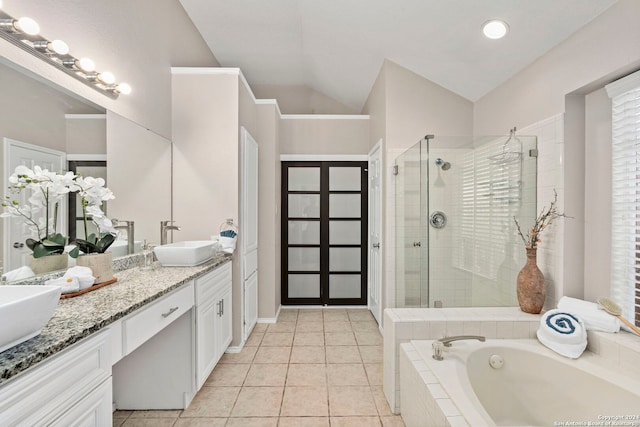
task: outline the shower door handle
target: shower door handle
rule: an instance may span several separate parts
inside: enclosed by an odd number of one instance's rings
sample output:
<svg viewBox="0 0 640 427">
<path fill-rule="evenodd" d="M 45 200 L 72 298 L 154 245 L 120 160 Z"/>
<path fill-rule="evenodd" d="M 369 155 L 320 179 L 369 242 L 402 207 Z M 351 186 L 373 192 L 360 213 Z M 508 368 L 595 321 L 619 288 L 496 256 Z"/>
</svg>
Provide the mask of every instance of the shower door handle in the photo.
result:
<svg viewBox="0 0 640 427">
<path fill-rule="evenodd" d="M 380 248 L 380 243 L 373 243 L 372 246 L 373 248 L 378 249 Z"/>
<path fill-rule="evenodd" d="M 413 242 L 413 247 L 421 247 L 421 242 L 419 241 L 417 242 Z"/>
</svg>

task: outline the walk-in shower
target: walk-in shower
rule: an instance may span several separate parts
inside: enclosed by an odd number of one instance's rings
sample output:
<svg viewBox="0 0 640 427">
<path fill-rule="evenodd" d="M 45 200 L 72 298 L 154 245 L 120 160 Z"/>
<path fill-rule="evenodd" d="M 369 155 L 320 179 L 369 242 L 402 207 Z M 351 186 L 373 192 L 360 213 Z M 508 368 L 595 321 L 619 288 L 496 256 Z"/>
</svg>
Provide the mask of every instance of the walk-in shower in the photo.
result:
<svg viewBox="0 0 640 427">
<path fill-rule="evenodd" d="M 533 224 L 536 214 L 536 137 L 516 135 L 515 128 L 509 135 L 480 137 L 476 138 L 428 135 L 396 158 L 395 192 L 396 278 L 396 307 L 517 306 L 516 277 L 526 260 L 525 251 L 515 231 L 513 216 L 522 224 Z"/>
</svg>

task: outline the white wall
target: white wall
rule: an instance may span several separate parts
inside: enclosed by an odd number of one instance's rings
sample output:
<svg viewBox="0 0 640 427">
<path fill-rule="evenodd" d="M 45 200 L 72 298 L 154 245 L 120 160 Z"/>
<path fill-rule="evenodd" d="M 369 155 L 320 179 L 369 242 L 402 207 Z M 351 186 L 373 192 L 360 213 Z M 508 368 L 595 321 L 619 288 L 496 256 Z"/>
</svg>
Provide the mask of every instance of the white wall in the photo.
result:
<svg viewBox="0 0 640 427">
<path fill-rule="evenodd" d="M 67 154 L 106 154 L 106 147 L 107 143 L 106 138 L 107 134 L 106 125 L 106 114 L 89 115 L 85 114 L 78 115 L 66 115 L 66 150 Z"/>
<path fill-rule="evenodd" d="M 338 116 L 334 118 L 324 115 L 309 116 L 305 115 L 295 115 L 289 116 L 283 115 L 280 125 L 280 150 L 282 154 L 367 154 L 369 150 L 369 130 L 368 117 L 362 116 L 358 119 L 348 118 L 348 116 Z"/>
<path fill-rule="evenodd" d="M 256 97 L 260 99 L 275 99 L 282 114 L 357 114 L 358 112 L 347 106 L 305 85 L 282 85 L 252 84 L 251 88 Z"/>
<path fill-rule="evenodd" d="M 133 88 L 132 94 L 112 100 L 4 40 L 0 40 L 0 55 L 75 93 L 148 128 L 167 138 L 171 137 L 171 83 L 170 66 L 218 66 L 217 61 L 178 2 L 173 0 L 102 1 L 62 0 L 49 2 L 38 0 L 3 0 L 2 10 L 15 17 L 28 16 L 36 20 L 40 25 L 42 35 L 50 39 L 62 39 L 69 45 L 71 54 L 77 57 L 91 57 L 100 71 L 111 70 L 119 80 L 128 82 Z"/>
</svg>

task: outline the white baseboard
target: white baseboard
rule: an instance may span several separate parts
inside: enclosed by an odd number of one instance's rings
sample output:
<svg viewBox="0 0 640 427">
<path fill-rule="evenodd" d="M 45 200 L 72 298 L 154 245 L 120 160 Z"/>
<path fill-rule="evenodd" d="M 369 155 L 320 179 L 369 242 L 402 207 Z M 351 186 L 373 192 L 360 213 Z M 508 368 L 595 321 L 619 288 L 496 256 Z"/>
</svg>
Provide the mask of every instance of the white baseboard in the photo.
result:
<svg viewBox="0 0 640 427">
<path fill-rule="evenodd" d="M 233 346 L 228 347 L 225 351 L 225 353 L 240 353 L 244 346 L 244 343 L 240 343 L 242 344 L 238 346 Z"/>
<path fill-rule="evenodd" d="M 275 317 L 271 318 L 257 318 L 257 323 L 273 324 L 277 322 L 277 319 L 282 308 L 282 307 L 280 304 L 276 313 Z"/>
</svg>

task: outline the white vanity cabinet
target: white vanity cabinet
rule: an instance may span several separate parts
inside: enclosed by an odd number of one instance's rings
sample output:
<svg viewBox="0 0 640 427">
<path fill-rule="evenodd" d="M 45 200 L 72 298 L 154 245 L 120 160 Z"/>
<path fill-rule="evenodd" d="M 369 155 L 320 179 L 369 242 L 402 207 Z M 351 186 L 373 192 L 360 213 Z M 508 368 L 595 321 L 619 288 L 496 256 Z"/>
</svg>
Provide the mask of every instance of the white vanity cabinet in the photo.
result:
<svg viewBox="0 0 640 427">
<path fill-rule="evenodd" d="M 112 386 L 109 332 L 105 331 L 96 334 L 71 347 L 36 367 L 27 374 L 16 378 L 6 385 L 0 388 L 0 426 L 88 426 L 109 427 L 112 423 Z"/>
<path fill-rule="evenodd" d="M 196 328 L 196 379 L 197 389 L 200 389 L 232 340 L 232 273 L 231 262 L 197 279 L 195 284 L 196 314 L 195 324 Z"/>
</svg>

